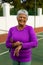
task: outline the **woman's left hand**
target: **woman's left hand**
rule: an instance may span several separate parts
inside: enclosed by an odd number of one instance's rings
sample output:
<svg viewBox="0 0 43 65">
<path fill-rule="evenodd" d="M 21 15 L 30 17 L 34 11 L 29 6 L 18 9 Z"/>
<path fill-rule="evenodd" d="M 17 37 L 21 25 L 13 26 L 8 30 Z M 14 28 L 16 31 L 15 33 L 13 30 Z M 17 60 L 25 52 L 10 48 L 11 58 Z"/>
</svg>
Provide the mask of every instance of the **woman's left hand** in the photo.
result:
<svg viewBox="0 0 43 65">
<path fill-rule="evenodd" d="M 13 47 L 21 45 L 21 43 L 22 42 L 18 41 L 12 44 L 15 46 Z"/>
<path fill-rule="evenodd" d="M 15 49 L 14 54 L 14 56 L 19 56 L 19 52 L 22 47 L 22 45 L 20 45 Z"/>
</svg>

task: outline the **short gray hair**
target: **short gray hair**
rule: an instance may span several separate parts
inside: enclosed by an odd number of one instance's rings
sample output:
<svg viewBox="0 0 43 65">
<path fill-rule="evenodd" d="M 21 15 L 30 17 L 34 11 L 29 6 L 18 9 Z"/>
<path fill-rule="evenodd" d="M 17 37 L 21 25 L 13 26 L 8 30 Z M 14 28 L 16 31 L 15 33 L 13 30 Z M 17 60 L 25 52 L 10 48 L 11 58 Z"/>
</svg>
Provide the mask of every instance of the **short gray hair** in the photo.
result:
<svg viewBox="0 0 43 65">
<path fill-rule="evenodd" d="M 19 10 L 17 13 L 17 17 L 21 14 L 25 14 L 28 20 L 28 14 L 27 10 L 23 9 Z"/>
</svg>

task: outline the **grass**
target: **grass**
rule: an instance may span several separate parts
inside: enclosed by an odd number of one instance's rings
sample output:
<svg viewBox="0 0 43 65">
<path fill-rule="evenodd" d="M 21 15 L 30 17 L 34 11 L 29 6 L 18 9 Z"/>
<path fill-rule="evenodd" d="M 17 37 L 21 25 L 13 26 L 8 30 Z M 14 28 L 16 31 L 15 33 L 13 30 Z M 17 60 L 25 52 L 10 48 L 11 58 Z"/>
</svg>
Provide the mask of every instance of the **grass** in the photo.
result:
<svg viewBox="0 0 43 65">
<path fill-rule="evenodd" d="M 5 45 L 6 44 L 1 44 L 0 47 L 0 53 L 5 52 L 7 50 L 8 50 Z"/>
<path fill-rule="evenodd" d="M 8 52 L 7 54 L 5 54 L 1 56 L 0 57 L 0 65 L 12 65 L 12 60 L 11 60 Z"/>
</svg>

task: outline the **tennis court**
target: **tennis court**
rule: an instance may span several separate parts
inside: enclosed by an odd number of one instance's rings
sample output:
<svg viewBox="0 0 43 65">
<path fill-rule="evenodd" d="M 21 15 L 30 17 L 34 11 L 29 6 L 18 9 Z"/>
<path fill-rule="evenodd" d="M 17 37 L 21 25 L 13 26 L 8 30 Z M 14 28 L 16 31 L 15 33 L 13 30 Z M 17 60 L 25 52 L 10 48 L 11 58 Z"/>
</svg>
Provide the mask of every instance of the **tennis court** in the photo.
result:
<svg viewBox="0 0 43 65">
<path fill-rule="evenodd" d="M 39 43 L 38 48 L 36 48 L 31 51 L 33 51 L 32 54 L 33 52 L 32 57 L 32 65 L 43 65 L 43 32 L 39 32 L 41 33 L 37 33 L 38 41 L 38 45 Z M 1 44 L 0 42 L 0 65 L 12 65 L 12 60 L 10 59 L 9 52 L 5 45 L 6 44 Z M 4 42 L 3 41 L 3 43 L 4 43 Z"/>
</svg>

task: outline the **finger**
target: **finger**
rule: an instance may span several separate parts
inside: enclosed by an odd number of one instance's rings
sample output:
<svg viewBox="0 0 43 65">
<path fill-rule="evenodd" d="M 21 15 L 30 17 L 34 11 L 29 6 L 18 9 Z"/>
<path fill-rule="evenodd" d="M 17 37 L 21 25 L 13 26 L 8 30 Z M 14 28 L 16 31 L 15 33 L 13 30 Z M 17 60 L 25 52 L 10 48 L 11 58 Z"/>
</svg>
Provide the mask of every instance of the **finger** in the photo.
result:
<svg viewBox="0 0 43 65">
<path fill-rule="evenodd" d="M 15 56 L 17 52 L 17 47 L 14 52 L 14 56 Z"/>
<path fill-rule="evenodd" d="M 19 50 L 16 49 L 14 52 L 14 56 L 19 56 Z"/>
<path fill-rule="evenodd" d="M 14 54 L 14 56 L 19 56 L 19 52 L 15 51 Z"/>
<path fill-rule="evenodd" d="M 14 57 L 16 53 L 15 50 L 13 55 Z"/>
<path fill-rule="evenodd" d="M 19 56 L 19 52 L 18 53 L 17 51 L 16 56 Z"/>
</svg>

